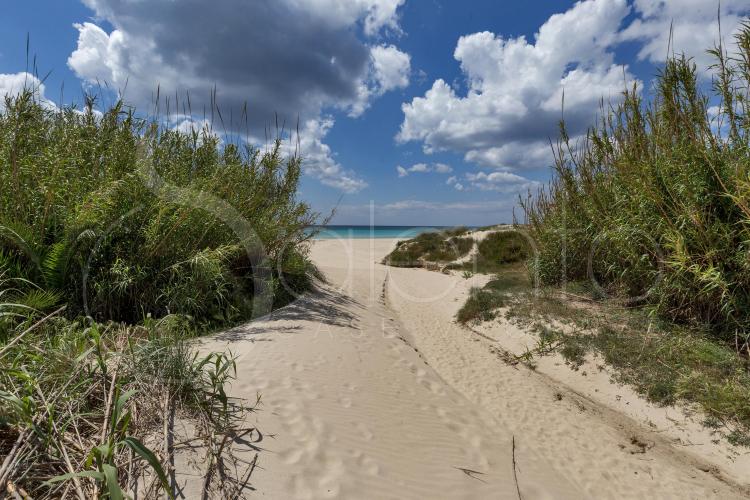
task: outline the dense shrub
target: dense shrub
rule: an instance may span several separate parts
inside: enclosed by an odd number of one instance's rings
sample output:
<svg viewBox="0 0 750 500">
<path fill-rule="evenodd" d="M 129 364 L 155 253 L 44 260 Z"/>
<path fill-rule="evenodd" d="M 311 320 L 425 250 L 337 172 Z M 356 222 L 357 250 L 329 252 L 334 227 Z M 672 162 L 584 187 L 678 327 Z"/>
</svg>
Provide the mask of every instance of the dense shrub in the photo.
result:
<svg viewBox="0 0 750 500">
<path fill-rule="evenodd" d="M 488 274 L 506 272 L 509 264 L 525 261 L 531 253 L 529 243 L 523 233 L 517 230 L 509 230 L 504 229 L 491 233 L 478 243 L 476 253 L 469 261 L 447 265 L 447 269 L 458 270 Z"/>
<path fill-rule="evenodd" d="M 256 464 L 236 462 L 226 436 L 246 436 L 254 430 L 242 428 L 249 402 L 233 402 L 225 390 L 235 371 L 235 359 L 221 352 L 198 356 L 188 339 L 206 329 L 267 312 L 309 286 L 310 268 L 303 242 L 309 237 L 303 230 L 317 218 L 296 196 L 301 161 L 298 156 L 283 158 L 278 140 L 266 152 L 221 141 L 207 129 L 185 133 L 162 128 L 118 104 L 101 114 L 89 103 L 83 111 L 51 109 L 35 101 L 33 88 L 7 99 L 0 111 L 0 422 L 0 493 L 33 498 L 123 498 L 137 488 L 143 497 L 176 497 L 167 477 L 178 445 L 166 444 L 176 415 L 190 420 L 194 439 L 200 441 L 206 465 L 205 495 L 236 499 Z M 158 442 L 152 451 L 143 444 Z"/>
<path fill-rule="evenodd" d="M 539 259 L 531 262 L 544 284 L 594 278 L 608 293 L 648 301 L 664 316 L 675 321 L 707 324 L 715 333 L 734 341 L 737 334 L 742 345 L 750 323 L 750 127 L 747 91 L 750 81 L 750 25 L 746 24 L 739 33 L 730 57 L 722 46 L 712 51 L 716 59 L 713 94 L 703 93 L 694 64 L 683 56 L 669 59 L 655 83 L 653 100 L 646 104 L 635 87 L 625 92 L 622 103 L 614 107 L 580 143 L 572 144 L 564 128 L 556 152 L 555 176 L 549 188 L 530 202 L 521 200 L 531 233 L 539 248 Z"/>
<path fill-rule="evenodd" d="M 282 157 L 280 140 L 263 153 L 254 148 L 224 143 L 207 129 L 185 133 L 159 127 L 118 104 L 100 115 L 90 103 L 82 112 L 71 109 L 51 110 L 35 102 L 31 90 L 7 99 L 0 117 L 0 186 L 0 266 L 25 294 L 14 298 L 42 311 L 65 299 L 68 316 L 87 314 L 98 320 L 138 321 L 150 315 L 157 318 L 171 313 L 187 314 L 201 322 L 229 321 L 263 311 L 277 297 L 290 295 L 282 286 L 289 283 L 298 288 L 306 286 L 307 260 L 299 243 L 306 238 L 304 228 L 316 218 L 307 205 L 296 200 L 301 160 L 298 156 Z M 44 290 L 48 295 L 28 294 L 32 290 Z M 262 287 L 264 304 L 259 304 Z"/>
<path fill-rule="evenodd" d="M 480 258 L 486 261 L 504 264 L 526 260 L 529 255 L 529 245 L 524 236 L 517 231 L 509 230 L 489 233 L 478 245 L 478 253 Z"/>
<path fill-rule="evenodd" d="M 468 254 L 474 244 L 474 238 L 459 236 L 466 233 L 465 227 L 451 230 L 424 233 L 412 239 L 399 242 L 396 247 L 383 261 L 390 265 L 400 267 L 420 267 L 426 262 L 450 262 Z"/>
</svg>

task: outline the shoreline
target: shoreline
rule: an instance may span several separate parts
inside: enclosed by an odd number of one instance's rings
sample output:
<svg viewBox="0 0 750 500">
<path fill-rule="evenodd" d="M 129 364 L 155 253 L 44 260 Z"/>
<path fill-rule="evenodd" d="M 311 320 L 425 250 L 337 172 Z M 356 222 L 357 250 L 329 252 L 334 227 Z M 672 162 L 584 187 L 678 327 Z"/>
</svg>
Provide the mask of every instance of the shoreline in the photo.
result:
<svg viewBox="0 0 750 500">
<path fill-rule="evenodd" d="M 266 318 L 203 340 L 203 350 L 230 350 L 237 355 L 238 374 L 229 395 L 252 401 L 260 393 L 261 405 L 247 423 L 268 436 L 246 451 L 248 460 L 259 453 L 259 468 L 250 480 L 253 487 L 272 498 L 517 498 L 519 490 L 524 498 L 636 498 L 645 496 L 683 498 L 743 498 L 745 493 L 735 482 L 738 471 L 725 468 L 718 457 L 689 451 L 664 436 L 664 428 L 652 429 L 637 416 L 612 407 L 545 368 L 536 372 L 521 365 L 511 366 L 498 357 L 497 350 L 513 347 L 483 331 L 484 338 L 452 321 L 471 288 L 489 278 L 478 274 L 469 279 L 422 269 L 385 267 L 379 263 L 395 244 L 396 238 L 314 239 L 310 256 L 329 281 Z M 183 456 L 180 479 L 188 498 L 199 492 Z"/>
</svg>

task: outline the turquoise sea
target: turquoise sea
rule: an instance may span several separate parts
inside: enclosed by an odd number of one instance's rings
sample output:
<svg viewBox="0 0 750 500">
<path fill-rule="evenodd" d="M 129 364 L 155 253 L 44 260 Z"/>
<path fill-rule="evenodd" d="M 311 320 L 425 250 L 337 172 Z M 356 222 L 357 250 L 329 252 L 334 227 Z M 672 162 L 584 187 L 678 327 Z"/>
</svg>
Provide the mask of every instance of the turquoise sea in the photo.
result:
<svg viewBox="0 0 750 500">
<path fill-rule="evenodd" d="M 355 239 L 378 238 L 388 238 L 407 239 L 412 238 L 424 232 L 436 231 L 446 228 L 443 226 L 367 226 L 345 225 L 330 225 L 326 226 L 316 226 L 308 228 L 308 231 L 318 231 L 314 238 L 317 239 Z"/>
</svg>

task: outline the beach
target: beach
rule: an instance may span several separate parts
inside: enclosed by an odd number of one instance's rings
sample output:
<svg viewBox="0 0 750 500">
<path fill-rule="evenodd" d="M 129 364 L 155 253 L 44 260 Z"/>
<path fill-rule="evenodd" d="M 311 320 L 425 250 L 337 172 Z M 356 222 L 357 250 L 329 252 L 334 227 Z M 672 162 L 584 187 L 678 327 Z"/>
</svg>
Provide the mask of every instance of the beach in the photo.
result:
<svg viewBox="0 0 750 500">
<path fill-rule="evenodd" d="M 391 268 L 378 263 L 396 244 L 396 239 L 332 239 L 313 242 L 310 256 L 325 276 L 327 282 L 270 316 L 217 335 L 203 342 L 203 350 L 231 350 L 237 357 L 238 374 L 229 394 L 252 402 L 260 395 L 260 404 L 247 424 L 259 430 L 256 441 L 239 454 L 249 461 L 258 455 L 258 465 L 250 481 L 257 494 L 265 498 L 315 499 L 329 498 L 742 498 L 744 492 L 704 457 L 680 451 L 668 437 L 627 415 L 573 390 L 543 373 L 502 362 L 491 337 L 456 325 L 452 318 L 473 285 L 481 284 L 487 277 L 464 278 L 420 269 Z M 199 495 L 200 482 L 183 468 L 179 477 L 186 499 Z"/>
</svg>

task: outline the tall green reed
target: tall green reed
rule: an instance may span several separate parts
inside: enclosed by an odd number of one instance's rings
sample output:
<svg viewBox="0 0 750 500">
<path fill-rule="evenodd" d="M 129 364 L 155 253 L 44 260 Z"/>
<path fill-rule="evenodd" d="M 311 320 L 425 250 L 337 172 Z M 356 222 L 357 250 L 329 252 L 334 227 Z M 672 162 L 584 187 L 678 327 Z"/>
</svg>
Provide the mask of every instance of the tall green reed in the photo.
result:
<svg viewBox="0 0 750 500">
<path fill-rule="evenodd" d="M 539 250 L 531 265 L 544 283 L 558 284 L 568 281 L 594 280 L 607 294 L 652 305 L 657 313 L 671 320 L 708 326 L 716 335 L 750 351 L 746 338 L 750 329 L 750 119 L 750 24 L 743 24 L 730 51 L 720 45 L 711 51 L 715 60 L 712 92 L 705 91 L 692 61 L 682 55 L 669 58 L 655 81 L 653 99 L 646 102 L 635 86 L 626 90 L 620 103 L 602 111 L 602 117 L 582 141 L 574 144 L 563 125 L 555 151 L 555 176 L 548 187 L 530 200 L 520 200 L 525 217 Z"/>
</svg>

